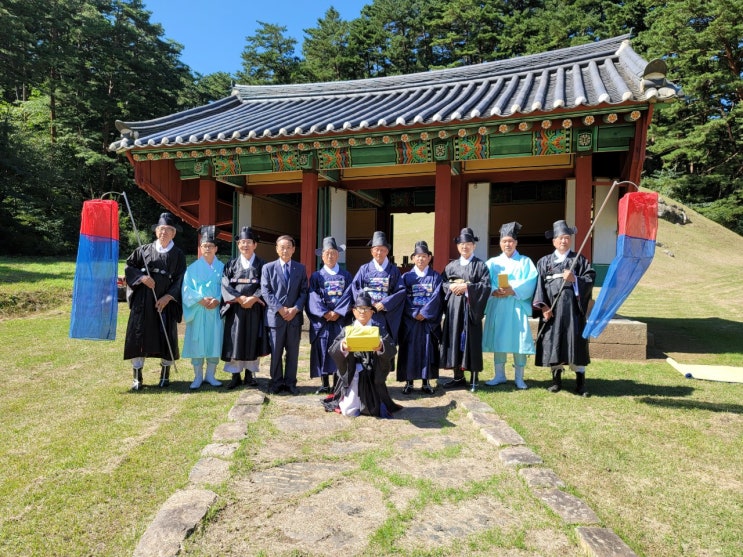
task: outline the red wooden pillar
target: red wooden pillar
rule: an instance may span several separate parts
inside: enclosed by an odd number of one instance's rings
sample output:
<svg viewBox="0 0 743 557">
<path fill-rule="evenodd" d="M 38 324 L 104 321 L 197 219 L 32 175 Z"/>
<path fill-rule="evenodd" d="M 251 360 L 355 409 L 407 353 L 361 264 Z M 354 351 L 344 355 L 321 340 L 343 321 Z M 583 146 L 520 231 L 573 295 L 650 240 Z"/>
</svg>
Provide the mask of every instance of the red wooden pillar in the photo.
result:
<svg viewBox="0 0 743 557">
<path fill-rule="evenodd" d="M 452 239 L 456 234 L 452 232 L 452 226 L 458 224 L 459 216 L 459 208 L 458 197 L 455 204 L 455 190 L 452 178 L 450 163 L 437 163 L 435 179 L 435 216 L 434 239 L 435 250 L 433 267 L 438 272 L 442 272 L 452 256 Z"/>
<path fill-rule="evenodd" d="M 627 175 L 622 177 L 622 179 L 631 181 L 638 186 L 640 185 L 641 176 L 646 154 L 647 133 L 652 117 L 654 104 L 649 104 L 648 109 L 635 123 L 635 132 L 634 137 L 630 144 L 630 150 L 628 156 L 630 157 L 629 164 L 629 169 Z M 635 190 L 632 187 L 630 191 Z"/>
<path fill-rule="evenodd" d="M 199 179 L 199 199 L 198 220 L 200 225 L 212 225 L 216 224 L 216 196 L 217 184 L 215 180 L 209 179 Z"/>
<path fill-rule="evenodd" d="M 575 167 L 576 180 L 575 203 L 575 217 L 576 221 L 573 225 L 577 226 L 578 232 L 574 241 L 574 249 L 578 250 L 586 234 L 591 229 L 591 223 L 593 192 L 592 159 L 591 155 L 577 157 Z M 588 238 L 585 243 L 582 253 L 587 259 L 592 260 L 592 239 Z"/>
<path fill-rule="evenodd" d="M 302 198 L 300 232 L 301 236 L 300 245 L 300 262 L 305 265 L 308 275 L 312 273 L 316 266 L 316 257 L 315 252 L 317 240 L 317 219 L 319 188 L 319 180 L 317 172 L 311 171 L 305 171 L 302 176 Z"/>
</svg>

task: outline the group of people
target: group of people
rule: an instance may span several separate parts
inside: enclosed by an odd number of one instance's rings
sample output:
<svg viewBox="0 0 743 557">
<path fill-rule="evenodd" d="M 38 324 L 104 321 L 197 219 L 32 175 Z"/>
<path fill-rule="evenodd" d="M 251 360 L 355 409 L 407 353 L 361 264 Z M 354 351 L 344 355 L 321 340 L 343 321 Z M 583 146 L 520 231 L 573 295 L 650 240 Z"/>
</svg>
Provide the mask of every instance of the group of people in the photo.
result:
<svg viewBox="0 0 743 557">
<path fill-rule="evenodd" d="M 426 241 L 416 241 L 411 257 L 414 266 L 404 274 L 389 260 L 390 247 L 384 232 L 376 231 L 368 244 L 372 258 L 353 275 L 339 266 L 339 254 L 346 248 L 327 236 L 316 251 L 324 265 L 308 277 L 305 266 L 294 260 L 295 240 L 286 234 L 276 240 L 277 259 L 268 263 L 254 253 L 260 237 L 249 227 L 242 227 L 235 239 L 240 255 L 223 265 L 217 257 L 217 228 L 208 225 L 200 229 L 200 257 L 187 267 L 184 254 L 172 241 L 180 228 L 171 213 L 163 213 L 153 228 L 157 240 L 134 250 L 126 265 L 127 298 L 130 310 L 123 357 L 132 361 L 134 391 L 143 387 L 142 370 L 146 356 L 160 358 L 160 388 L 169 386 L 171 365 L 179 358 L 177 323 L 186 321 L 182 357 L 191 359 L 195 378 L 190 389 L 199 389 L 203 382 L 220 387 L 215 374 L 220 359 L 231 376 L 227 389 L 243 384 L 255 386 L 260 357 L 270 355 L 269 395 L 286 391 L 297 395 L 297 369 L 304 314 L 309 320 L 310 376 L 319 380 L 318 394 L 324 394 L 325 409 L 349 416 L 364 414 L 389 418 L 400 407 L 390 396 L 385 382 L 392 371 L 407 396 L 419 380 L 422 393 L 434 394 L 440 368 L 453 370 L 453 378 L 437 383 L 446 388 L 477 388 L 485 351 L 494 353 L 495 377 L 485 383 L 492 386 L 506 382 L 506 356 L 512 353 L 516 388 L 525 389 L 524 370 L 528 355 L 534 355 L 536 364 L 552 369 L 550 391 L 562 389 L 562 373 L 567 365 L 576 373 L 576 391 L 586 397 L 585 367 L 589 362 L 587 341 L 581 336 L 595 275 L 588 260 L 569 249 L 576 229 L 559 220 L 545 233 L 556 249 L 535 264 L 517 251 L 520 223 L 505 223 L 500 230 L 500 255 L 483 261 L 474 255 L 478 239 L 471 228 L 463 228 L 454 241 L 461 257 L 449 262 L 441 275 L 430 266 L 433 256 Z M 539 330 L 535 344 L 528 322 L 534 311 L 539 315 Z"/>
</svg>

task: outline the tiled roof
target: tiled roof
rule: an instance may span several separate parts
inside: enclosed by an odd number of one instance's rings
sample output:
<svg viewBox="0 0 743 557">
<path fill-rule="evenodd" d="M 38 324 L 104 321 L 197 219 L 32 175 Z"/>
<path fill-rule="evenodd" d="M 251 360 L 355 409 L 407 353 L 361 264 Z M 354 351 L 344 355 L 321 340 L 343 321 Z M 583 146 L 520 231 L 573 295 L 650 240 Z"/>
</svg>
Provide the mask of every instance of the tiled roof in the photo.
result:
<svg viewBox="0 0 743 557">
<path fill-rule="evenodd" d="M 682 95 L 680 89 L 665 79 L 666 64 L 658 59 L 647 63 L 630 46 L 629 35 L 523 57 L 456 68 L 389 77 L 337 82 L 265 86 L 235 86 L 231 96 L 201 107 L 143 122 L 116 122 L 123 138 L 109 146 L 114 151 L 151 146 L 196 145 L 279 137 L 290 139 L 333 135 L 341 132 L 368 131 L 463 122 L 470 123 L 566 109 L 579 110 L 604 105 L 659 102 Z"/>
</svg>

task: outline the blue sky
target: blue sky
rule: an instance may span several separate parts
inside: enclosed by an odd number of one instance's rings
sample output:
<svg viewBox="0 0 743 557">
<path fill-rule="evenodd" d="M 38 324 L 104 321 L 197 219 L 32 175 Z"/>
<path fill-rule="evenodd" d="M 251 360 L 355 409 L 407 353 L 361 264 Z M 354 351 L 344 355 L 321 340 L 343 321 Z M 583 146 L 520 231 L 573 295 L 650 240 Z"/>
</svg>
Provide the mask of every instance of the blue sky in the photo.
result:
<svg viewBox="0 0 743 557">
<path fill-rule="evenodd" d="M 144 0 L 145 9 L 151 12 L 150 21 L 161 24 L 164 29 L 164 36 L 184 45 L 180 59 L 194 71 L 204 75 L 220 71 L 233 74 L 242 68 L 241 54 L 246 44 L 245 37 L 255 34 L 259 21 L 287 27 L 286 34 L 297 40 L 296 54 L 301 56 L 301 45 L 304 36 L 303 29 L 315 27 L 331 5 L 339 12 L 342 19 L 349 21 L 358 17 L 363 6 L 372 3 L 372 0 L 163 0 Z"/>
</svg>

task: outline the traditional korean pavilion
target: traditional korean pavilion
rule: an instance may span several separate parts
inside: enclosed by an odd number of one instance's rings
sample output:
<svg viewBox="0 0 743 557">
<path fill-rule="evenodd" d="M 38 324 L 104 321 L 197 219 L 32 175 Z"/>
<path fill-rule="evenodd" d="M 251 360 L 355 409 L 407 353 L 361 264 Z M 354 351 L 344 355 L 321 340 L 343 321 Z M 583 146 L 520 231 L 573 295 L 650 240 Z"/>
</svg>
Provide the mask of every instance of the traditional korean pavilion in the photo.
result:
<svg viewBox="0 0 743 557">
<path fill-rule="evenodd" d="M 143 122 L 116 122 L 122 137 L 109 148 L 126 156 L 134 167 L 136 184 L 189 225 L 217 224 L 227 241 L 243 226 L 250 225 L 262 235 L 258 252 L 272 260 L 274 239 L 287 232 L 298 240 L 297 254 L 310 271 L 317 267 L 315 250 L 323 236 L 332 235 L 347 246 L 345 264 L 352 272 L 371 257 L 366 245 L 374 230 L 384 230 L 392 240 L 396 213 L 434 212 L 435 226 L 418 234 L 435 245 L 435 269 L 440 270 L 457 254 L 453 240 L 463 226 L 471 226 L 480 237 L 476 254 L 484 259 L 498 253 L 499 225 L 516 220 L 524 226 L 519 237 L 519 251 L 536 259 L 552 250 L 543 233 L 562 217 L 578 227 L 576 248 L 591 227 L 594 209 L 603 204 L 614 181 L 640 183 L 647 133 L 655 103 L 677 99 L 682 92 L 665 78 L 666 66 L 662 60 L 647 62 L 632 49 L 628 35 L 611 39 L 514 59 L 408 75 L 339 82 L 268 86 L 235 86 L 230 96 L 204 106 Z M 583 251 L 599 270 L 608 266 L 615 254 L 618 198 L 628 189 L 626 185 L 613 191 Z"/>
</svg>

